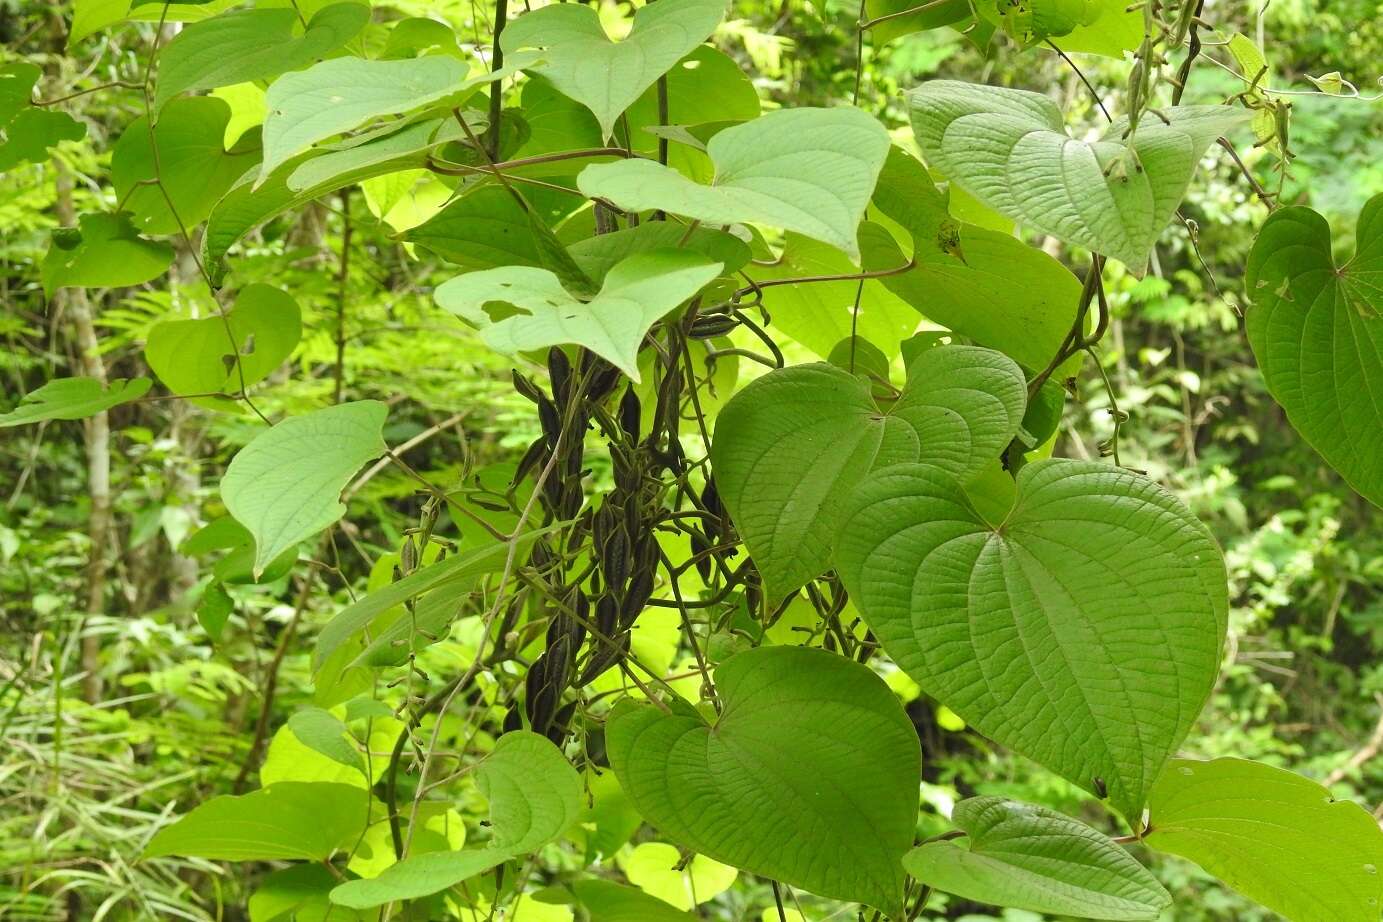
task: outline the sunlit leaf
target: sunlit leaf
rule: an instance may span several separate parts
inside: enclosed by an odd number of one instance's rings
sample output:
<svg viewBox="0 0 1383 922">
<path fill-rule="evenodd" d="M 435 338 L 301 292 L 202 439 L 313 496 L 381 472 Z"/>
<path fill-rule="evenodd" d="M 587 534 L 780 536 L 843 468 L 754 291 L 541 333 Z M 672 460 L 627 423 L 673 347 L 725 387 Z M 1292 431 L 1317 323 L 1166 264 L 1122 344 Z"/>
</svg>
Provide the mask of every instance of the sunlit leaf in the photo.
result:
<svg viewBox="0 0 1383 922">
<path fill-rule="evenodd" d="M 1149 801 L 1150 829 L 1146 841 L 1152 847 L 1190 859 L 1237 890 L 1295 922 L 1377 922 L 1383 897 L 1383 833 L 1374 817 L 1356 803 L 1335 800 L 1326 789 L 1312 781 L 1282 769 L 1240 759 L 1224 758 L 1211 761 L 1173 760 L 1160 777 Z"/>
<path fill-rule="evenodd" d="M 385 403 L 369 400 L 342 404 L 286 419 L 263 432 L 236 454 L 221 481 L 220 494 L 229 511 L 255 538 L 255 576 L 280 554 L 337 521 L 347 511 L 339 496 L 356 472 L 368 461 L 388 450 L 380 434 L 388 411 Z"/>
</svg>

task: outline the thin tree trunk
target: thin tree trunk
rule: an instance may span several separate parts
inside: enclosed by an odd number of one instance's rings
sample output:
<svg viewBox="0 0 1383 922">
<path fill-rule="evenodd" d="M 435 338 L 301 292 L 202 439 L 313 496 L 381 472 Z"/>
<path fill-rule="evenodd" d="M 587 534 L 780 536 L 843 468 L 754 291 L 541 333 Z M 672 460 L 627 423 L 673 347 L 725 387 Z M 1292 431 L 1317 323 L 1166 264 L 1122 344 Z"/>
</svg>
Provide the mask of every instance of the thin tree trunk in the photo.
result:
<svg viewBox="0 0 1383 922">
<path fill-rule="evenodd" d="M 82 689 L 85 700 L 95 704 L 101 697 L 101 645 L 99 636 L 89 632 L 91 615 L 104 613 L 108 565 L 106 559 L 111 535 L 110 444 L 109 414 L 103 410 L 85 421 L 85 448 L 90 509 L 88 523 L 89 553 L 86 594 L 81 642 Z M 54 295 L 71 328 L 78 354 L 79 370 L 82 375 L 97 379 L 104 387 L 107 383 L 106 369 L 99 353 L 92 306 L 83 288 L 64 288 Z M 55 159 L 56 183 L 56 210 L 60 223 L 65 226 L 76 225 L 76 217 L 72 199 L 72 177 L 62 162 Z"/>
</svg>

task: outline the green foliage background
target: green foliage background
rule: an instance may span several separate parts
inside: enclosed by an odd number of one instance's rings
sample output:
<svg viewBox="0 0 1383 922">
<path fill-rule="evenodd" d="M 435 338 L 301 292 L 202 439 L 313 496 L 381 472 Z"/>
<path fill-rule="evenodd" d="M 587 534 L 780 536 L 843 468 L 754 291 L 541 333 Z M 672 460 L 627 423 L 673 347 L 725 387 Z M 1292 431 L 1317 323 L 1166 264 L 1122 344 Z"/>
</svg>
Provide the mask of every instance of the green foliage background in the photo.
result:
<svg viewBox="0 0 1383 922">
<path fill-rule="evenodd" d="M 90 619 L 89 496 L 82 422 L 53 422 L 0 434 L 0 919 L 238 919 L 257 878 L 202 859 L 136 859 L 168 817 L 304 757 L 279 728 L 312 698 L 310 636 L 363 590 L 386 583 L 424 498 L 409 479 L 387 469 L 354 492 L 350 515 L 313 565 L 234 592 L 234 613 L 216 640 L 196 614 L 212 558 L 188 553 L 184 539 L 223 510 L 215 487 L 231 456 L 262 428 L 250 413 L 208 413 L 183 401 L 154 400 L 115 407 L 110 439 L 112 530 Z M 1183 211 L 1199 230 L 1195 242 L 1178 226 L 1164 235 L 1145 279 L 1113 266 L 1107 279 L 1113 320 L 1100 360 L 1129 419 L 1119 434 L 1123 462 L 1174 488 L 1224 547 L 1232 586 L 1227 664 L 1193 739 L 1196 757 L 1240 756 L 1290 768 L 1372 808 L 1383 800 L 1383 534 L 1377 509 L 1349 489 L 1290 427 L 1265 390 L 1241 332 L 1244 258 L 1267 212 L 1222 156 L 1194 182 Z M 391 405 L 384 439 L 394 447 L 427 436 L 404 454 L 409 465 L 435 483 L 461 484 L 464 473 L 515 463 L 541 430 L 529 403 L 513 390 L 509 365 L 420 294 L 455 273 L 423 248 L 405 247 L 357 194 L 329 197 L 253 235 L 236 265 L 241 278 L 288 289 L 303 310 L 303 341 L 255 400 L 272 419 L 329 404 L 336 390 Z M 1360 204 L 1383 189 L 1383 103 L 1319 95 L 1304 78 L 1337 70 L 1371 96 L 1383 57 L 1383 12 L 1373 0 L 1275 0 L 1260 16 L 1255 3 L 1209 0 L 1202 15 L 1223 30 L 1258 38 L 1271 62 L 1274 86 L 1293 88 L 1292 161 L 1282 200 L 1312 205 L 1347 237 Z M 38 272 L 53 229 L 115 201 L 108 180 L 112 148 L 144 107 L 138 89 L 116 86 L 63 104 L 87 128 L 85 140 L 60 144 L 51 163 L 19 165 L 0 176 L 0 402 L 7 406 L 52 378 L 83 373 L 70 302 L 45 298 Z M 713 43 L 737 60 L 769 106 L 830 105 L 855 98 L 858 8 L 852 2 L 737 2 Z M 864 50 L 858 104 L 899 130 L 907 121 L 901 91 L 938 76 L 1058 92 L 1070 121 L 1097 121 L 1090 94 L 1063 60 L 1041 49 L 986 56 L 960 31 L 938 28 Z M 923 740 L 924 822 L 940 833 L 954 801 L 972 795 L 1008 795 L 1108 825 L 1074 786 L 982 739 L 897 673 L 891 678 Z M 139 77 L 158 29 L 151 21 L 119 26 L 65 49 L 70 4 L 0 0 L 0 64 L 19 54 L 44 68 L 39 93 L 47 100 Z M 208 310 L 189 252 L 180 246 L 168 283 L 91 292 L 101 362 L 112 379 L 148 374 L 141 349 L 155 323 Z M 1176 899 L 1170 917 L 1183 922 L 1273 919 L 1187 862 L 1161 855 L 1150 866 Z M 767 884 L 694 864 L 705 920 L 776 918 Z M 1099 375 L 1087 374 L 1062 426 L 1055 454 L 1090 459 L 1114 430 Z M 438 17 L 486 44 L 492 11 L 475 5 L 389 0 L 376 13 Z M 417 658 L 421 674 L 448 675 L 464 668 L 476 646 L 463 625 Z M 1023 922 L 1039 917 L 936 896 L 922 917 Z M 1125 64 L 1082 55 L 1081 67 L 1112 109 L 1120 106 Z M 1218 102 L 1241 88 L 1230 72 L 1199 68 L 1185 102 Z M 670 874 L 644 847 L 621 853 L 622 875 L 665 895 L 684 883 L 651 884 L 639 861 Z M 562 922 L 571 911 L 528 900 L 509 919 Z M 1274 155 L 1259 147 L 1244 157 L 1265 184 L 1276 183 Z M 578 859 L 569 843 L 544 853 L 551 867 L 573 867 Z M 591 460 L 593 482 L 610 483 L 609 461 Z M 460 807 L 478 817 L 484 802 L 469 790 Z M 599 8 L 610 23 L 629 13 L 612 2 Z M 84 621 L 97 642 L 84 652 L 77 628 Z M 829 918 L 804 896 L 805 918 Z M 789 344 L 790 361 L 811 357 Z M 1231 67 L 1221 48 L 1205 53 Z"/>
</svg>

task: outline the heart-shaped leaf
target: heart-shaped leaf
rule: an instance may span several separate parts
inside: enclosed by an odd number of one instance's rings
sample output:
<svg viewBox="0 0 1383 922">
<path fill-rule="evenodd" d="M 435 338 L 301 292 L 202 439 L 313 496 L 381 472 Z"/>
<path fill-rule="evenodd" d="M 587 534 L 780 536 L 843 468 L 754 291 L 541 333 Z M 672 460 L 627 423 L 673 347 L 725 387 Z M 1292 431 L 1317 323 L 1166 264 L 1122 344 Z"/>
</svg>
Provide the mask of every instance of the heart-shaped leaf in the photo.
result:
<svg viewBox="0 0 1383 922">
<path fill-rule="evenodd" d="M 1383 194 L 1367 202 L 1358 219 L 1355 257 L 1341 267 L 1333 259 L 1329 224 L 1318 214 L 1305 207 L 1287 207 L 1272 214 L 1260 231 L 1246 264 L 1245 282 L 1254 305 L 1246 314 L 1246 330 L 1256 359 L 1273 398 L 1284 407 L 1293 426 L 1362 496 L 1383 507 Z"/>
<path fill-rule="evenodd" d="M 890 913 L 900 910 L 903 882 L 901 858 L 913 840 L 920 776 L 920 752 L 916 733 L 895 696 L 873 671 L 846 658 L 817 649 L 798 647 L 759 647 L 731 656 L 714 673 L 723 711 L 713 725 L 682 703 L 671 715 L 652 705 L 625 698 L 613 711 L 607 724 L 607 749 L 612 767 L 638 811 L 673 842 L 731 865 L 828 897 L 863 902 Z"/>
<path fill-rule="evenodd" d="M 332 903 L 358 909 L 426 896 L 449 888 L 517 856 L 529 854 L 562 834 L 578 817 L 582 808 L 581 778 L 558 748 L 541 735 L 519 730 L 502 735 L 491 753 L 475 767 L 478 786 L 489 802 L 493 838 L 484 846 L 456 851 L 431 852 L 410 857 L 387 868 L 377 877 L 343 883 L 331 892 Z"/>
<path fill-rule="evenodd" d="M 949 346 L 926 351 L 913 363 L 901 398 L 885 409 L 875 403 L 868 382 L 830 364 L 813 364 L 774 371 L 752 382 L 729 401 L 717 418 L 711 453 L 717 487 L 763 578 L 766 596 L 776 602 L 830 568 L 832 549 L 850 493 L 870 472 L 894 464 L 926 460 L 965 480 L 998 456 L 1015 434 L 1025 411 L 1026 385 L 1019 367 L 1000 353 L 975 347 Z"/>
<path fill-rule="evenodd" d="M 155 97 L 156 112 L 178 94 L 259 80 L 306 66 L 336 49 L 360 32 L 370 20 L 370 7 L 364 3 L 349 2 L 333 4 L 316 11 L 300 37 L 293 34 L 299 15 L 291 8 L 260 8 L 230 11 L 185 27 L 160 51 Z"/>
<path fill-rule="evenodd" d="M 235 861 L 288 860 L 326 861 L 336 850 L 351 846 L 364 831 L 369 817 L 369 798 L 364 788 L 338 783 L 312 783 L 284 781 L 246 795 L 213 797 L 154 836 L 143 852 L 143 858 L 176 855 Z"/>
<path fill-rule="evenodd" d="M 1095 919 L 1153 922 L 1171 902 L 1171 897 L 1154 876 L 1118 845 L 1088 825 L 1042 807 L 994 797 L 976 797 L 957 804 L 950 819 L 966 834 L 963 840 L 931 841 L 911 851 L 904 859 L 905 869 L 920 882 L 970 900 L 1040 913 Z"/>
<path fill-rule="evenodd" d="M 858 262 L 856 233 L 890 146 L 887 131 L 875 118 L 860 110 L 846 107 L 827 109 L 805 107 L 779 110 L 717 133 L 708 143 L 707 152 L 716 169 L 711 185 L 697 184 L 672 168 L 642 158 L 588 166 L 578 177 L 578 188 L 589 197 L 606 199 L 621 208 L 634 211 L 663 210 L 714 225 L 757 223 L 797 232 L 840 248 Z"/>
<path fill-rule="evenodd" d="M 1060 108 L 1046 96 L 1032 92 L 949 81 L 930 81 L 910 93 L 908 98 L 914 132 L 927 161 L 990 207 L 1031 228 L 1119 260 L 1137 273 L 1142 270 L 1155 243 L 1177 209 L 1202 155 L 1216 138 L 1249 119 L 1246 112 L 1225 106 L 1180 106 L 1165 110 L 1166 124 L 1151 113 L 1143 118 L 1133 136 L 1124 139 L 1127 123 L 1117 120 L 1096 143 L 1074 140 L 1066 131 Z"/>
<path fill-rule="evenodd" d="M 1337 802 L 1325 788 L 1312 781 L 1279 768 L 1239 759 L 1225 758 L 1209 761 L 1173 760 L 1155 786 L 1149 804 L 1151 830 L 1145 839 L 1149 846 L 1190 859 L 1237 890 L 1295 922 L 1378 922 L 1383 895 L 1383 832 L 1369 812 L 1353 802 Z"/>
<path fill-rule="evenodd" d="M 51 245 L 39 269 L 45 292 L 50 296 L 62 287 L 127 287 L 147 282 L 163 274 L 172 262 L 174 254 L 171 246 L 140 237 L 125 214 L 81 214 L 78 228 L 61 228 L 53 231 Z"/>
<path fill-rule="evenodd" d="M 144 355 L 150 367 L 173 394 L 188 395 L 223 393 L 233 394 L 266 378 L 289 356 L 301 337 L 301 315 L 296 301 L 280 289 L 256 282 L 242 290 L 227 315 L 157 323 L 149 332 Z M 233 408 L 235 404 L 213 398 L 201 404 L 222 409 Z"/>
<path fill-rule="evenodd" d="M 568 293 L 554 273 L 537 267 L 511 266 L 465 274 L 442 284 L 435 292 L 436 303 L 478 327 L 486 344 L 504 354 L 570 343 L 582 345 L 616 365 L 637 383 L 640 379 L 636 356 L 644 337 L 656 321 L 690 298 L 719 274 L 721 266 L 696 253 L 683 250 L 665 249 L 637 253 L 611 268 L 597 296 L 585 303 Z M 498 303 L 518 312 L 494 320 L 485 306 Z"/>
<path fill-rule="evenodd" d="M 647 4 L 636 11 L 631 29 L 624 41 L 612 42 L 605 32 L 595 8 L 581 4 L 554 4 L 522 15 L 504 28 L 500 42 L 507 56 L 522 49 L 542 48 L 544 61 L 528 69 L 550 81 L 559 91 L 590 109 L 599 122 L 603 136 L 609 138 L 619 117 L 657 80 L 711 35 L 725 14 L 725 0 L 662 0 L 657 4 Z"/>
<path fill-rule="evenodd" d="M 341 492 L 359 468 L 388 449 L 380 435 L 388 410 L 383 402 L 368 400 L 346 403 L 283 420 L 257 436 L 233 457 L 220 484 L 220 494 L 232 516 L 253 534 L 255 542 L 254 574 L 257 578 L 279 554 L 337 521 L 347 510 L 340 500 Z"/>
<path fill-rule="evenodd" d="M 1227 588 L 1223 558 L 1206 528 L 1180 501 L 1150 481 L 1125 470 L 1094 462 L 1047 460 L 1026 465 L 1019 473 L 1015 503 L 1000 527 L 992 526 L 973 508 L 955 479 L 928 465 L 899 466 L 878 472 L 859 488 L 843 519 L 835 563 L 852 598 L 886 651 L 920 686 L 986 735 L 1109 800 L 1133 825 L 1163 764 L 1184 738 L 1203 707 L 1216 678 L 1227 624 Z"/>
<path fill-rule="evenodd" d="M 152 383 L 149 378 L 119 379 L 112 381 L 105 388 L 96 377 L 54 378 L 21 398 L 19 404 L 9 412 L 0 414 L 0 429 L 47 420 L 73 420 L 85 418 L 107 410 L 114 406 L 135 400 L 146 394 Z"/>
</svg>

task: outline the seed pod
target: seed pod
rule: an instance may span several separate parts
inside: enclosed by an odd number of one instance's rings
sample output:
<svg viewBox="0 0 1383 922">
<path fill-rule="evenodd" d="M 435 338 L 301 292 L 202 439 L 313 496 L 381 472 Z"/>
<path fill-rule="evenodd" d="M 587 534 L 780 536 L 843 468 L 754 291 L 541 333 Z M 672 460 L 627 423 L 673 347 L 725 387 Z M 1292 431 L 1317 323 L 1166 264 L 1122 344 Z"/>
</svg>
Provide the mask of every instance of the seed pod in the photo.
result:
<svg viewBox="0 0 1383 922">
<path fill-rule="evenodd" d="M 619 405 L 619 422 L 622 429 L 631 441 L 637 441 L 640 433 L 641 413 L 641 404 L 638 396 L 632 384 L 626 388 Z"/>
<path fill-rule="evenodd" d="M 503 732 L 511 732 L 522 729 L 522 718 L 517 706 L 513 705 L 506 712 L 502 726 Z"/>
<path fill-rule="evenodd" d="M 514 480 L 516 484 L 521 482 L 529 475 L 537 470 L 546 452 L 546 442 L 544 438 L 540 437 L 530 444 L 516 466 Z"/>
<path fill-rule="evenodd" d="M 596 629 L 607 638 L 611 637 L 616 633 L 618 626 L 620 607 L 614 595 L 607 592 L 598 599 L 595 608 L 595 617 L 594 621 Z M 597 638 L 596 642 L 598 646 L 602 642 Z"/>
<path fill-rule="evenodd" d="M 514 369 L 511 374 L 514 387 L 517 392 L 534 403 L 539 403 L 543 398 L 542 390 L 531 379 Z"/>
<path fill-rule="evenodd" d="M 632 626 L 647 604 L 653 590 L 653 579 L 651 573 L 639 572 L 631 578 L 620 609 L 620 629 L 625 630 Z"/>
<path fill-rule="evenodd" d="M 628 534 L 622 526 L 614 529 L 604 544 L 599 547 L 602 568 L 608 583 L 612 585 L 623 585 L 628 575 L 630 564 L 630 544 Z"/>
<path fill-rule="evenodd" d="M 546 734 L 549 740 L 554 744 L 560 746 L 564 740 L 575 712 L 576 703 L 573 699 L 557 711 Z"/>
<path fill-rule="evenodd" d="M 547 362 L 553 397 L 558 404 L 565 408 L 570 398 L 571 365 L 566 355 L 559 347 L 553 347 L 549 350 Z"/>
<path fill-rule="evenodd" d="M 555 448 L 558 442 L 561 431 L 561 420 L 556 407 L 549 399 L 541 396 L 537 404 L 540 424 L 549 446 Z"/>
<path fill-rule="evenodd" d="M 732 331 L 738 324 L 737 318 L 727 315 L 703 315 L 696 318 L 693 322 L 688 332 L 689 338 L 696 340 L 705 340 L 725 335 Z"/>
<path fill-rule="evenodd" d="M 690 546 L 697 571 L 703 581 L 708 583 L 711 579 L 713 568 L 708 552 L 711 548 L 694 533 L 690 538 Z"/>
</svg>

